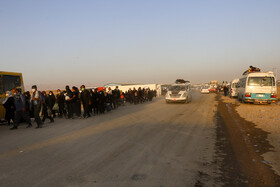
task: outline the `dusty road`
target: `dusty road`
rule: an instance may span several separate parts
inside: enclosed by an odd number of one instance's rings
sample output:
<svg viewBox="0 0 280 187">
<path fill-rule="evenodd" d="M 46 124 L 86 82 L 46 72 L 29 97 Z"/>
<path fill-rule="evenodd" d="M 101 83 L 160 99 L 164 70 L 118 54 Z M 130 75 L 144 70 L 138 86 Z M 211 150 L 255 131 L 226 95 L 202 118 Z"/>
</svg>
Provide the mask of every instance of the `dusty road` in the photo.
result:
<svg viewBox="0 0 280 187">
<path fill-rule="evenodd" d="M 214 120 L 216 104 L 215 95 L 206 95 L 194 94 L 192 103 L 186 104 L 166 104 L 164 100 L 160 98 L 148 104 L 125 106 L 104 115 L 82 120 L 78 119 L 72 120 L 59 119 L 53 124 L 47 124 L 43 129 L 27 129 L 23 126 L 12 132 L 1 126 L 0 133 L 0 176 L 1 186 L 214 186 L 220 186 L 218 165 L 214 164 L 215 154 L 216 127 Z"/>
</svg>

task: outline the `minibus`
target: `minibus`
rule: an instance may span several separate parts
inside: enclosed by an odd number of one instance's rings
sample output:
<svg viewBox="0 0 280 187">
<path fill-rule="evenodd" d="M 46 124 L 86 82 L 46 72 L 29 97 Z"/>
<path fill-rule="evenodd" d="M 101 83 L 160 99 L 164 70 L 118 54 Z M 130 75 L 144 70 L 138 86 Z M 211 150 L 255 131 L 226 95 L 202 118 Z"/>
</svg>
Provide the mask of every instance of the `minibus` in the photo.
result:
<svg viewBox="0 0 280 187">
<path fill-rule="evenodd" d="M 230 97 L 232 97 L 233 98 L 238 96 L 238 92 L 237 85 L 239 81 L 239 79 L 235 79 L 231 81 L 233 82 L 230 83 Z"/>
<path fill-rule="evenodd" d="M 246 75 L 245 75 L 241 78 L 240 79 L 238 83 L 238 99 L 242 102 L 254 103 L 258 103 L 262 104 L 263 103 L 267 103 L 269 104 L 276 101 L 277 95 L 276 97 L 277 90 L 275 78 L 273 72 L 253 72 Z"/>
<path fill-rule="evenodd" d="M 176 83 L 169 86 L 168 91 L 165 97 L 166 103 L 176 102 L 189 103 L 191 101 L 192 97 L 190 83 Z"/>
</svg>

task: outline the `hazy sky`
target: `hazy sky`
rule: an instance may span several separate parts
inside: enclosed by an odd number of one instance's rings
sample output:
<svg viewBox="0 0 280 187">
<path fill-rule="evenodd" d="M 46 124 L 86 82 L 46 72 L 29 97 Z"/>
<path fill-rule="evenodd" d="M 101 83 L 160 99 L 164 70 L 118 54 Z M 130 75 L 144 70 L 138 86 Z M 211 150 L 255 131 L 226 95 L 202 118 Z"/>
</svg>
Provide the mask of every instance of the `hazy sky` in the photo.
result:
<svg viewBox="0 0 280 187">
<path fill-rule="evenodd" d="M 277 67 L 280 75 L 280 0 L 274 0 L 180 0 L 63 0 L 0 0 L 0 71 L 14 71 L 23 73 L 25 85 L 38 84 L 41 89 L 63 87 L 67 84 L 78 86 L 83 83 L 89 86 L 100 86 L 110 82 L 165 83 L 174 82 L 176 78 L 183 78 L 192 82 L 207 82 L 211 80 L 230 80 L 239 76 L 250 65 L 257 66 L 264 70 L 270 70 Z"/>
</svg>

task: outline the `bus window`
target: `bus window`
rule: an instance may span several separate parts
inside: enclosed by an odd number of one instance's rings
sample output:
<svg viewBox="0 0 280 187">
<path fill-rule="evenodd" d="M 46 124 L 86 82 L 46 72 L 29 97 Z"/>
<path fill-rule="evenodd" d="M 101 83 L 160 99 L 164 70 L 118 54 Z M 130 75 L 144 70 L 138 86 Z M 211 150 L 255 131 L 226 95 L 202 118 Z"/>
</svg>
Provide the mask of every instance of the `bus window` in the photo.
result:
<svg viewBox="0 0 280 187">
<path fill-rule="evenodd" d="M 20 76 L 8 75 L 3 75 L 3 88 L 4 92 L 9 91 L 10 91 L 15 88 L 18 87 L 22 86 L 21 85 L 21 81 Z"/>
<path fill-rule="evenodd" d="M 177 85 L 175 86 L 171 86 L 169 89 L 169 91 L 179 91 L 177 92 L 182 91 L 186 91 L 186 86 L 181 86 Z"/>
<path fill-rule="evenodd" d="M 275 84 L 274 77 L 249 77 L 248 84 L 250 86 L 275 86 Z"/>
</svg>

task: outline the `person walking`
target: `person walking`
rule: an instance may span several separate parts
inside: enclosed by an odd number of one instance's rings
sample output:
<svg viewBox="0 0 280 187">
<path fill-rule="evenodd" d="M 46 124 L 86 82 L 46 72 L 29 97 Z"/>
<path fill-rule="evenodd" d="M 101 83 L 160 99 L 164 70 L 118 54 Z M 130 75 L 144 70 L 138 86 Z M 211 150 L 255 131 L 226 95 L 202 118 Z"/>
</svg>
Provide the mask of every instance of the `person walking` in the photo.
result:
<svg viewBox="0 0 280 187">
<path fill-rule="evenodd" d="M 67 84 L 66 89 L 65 97 L 67 112 L 67 118 L 69 119 L 73 117 L 73 101 L 71 99 L 73 96 L 73 92 L 71 91 L 69 86 Z"/>
<path fill-rule="evenodd" d="M 15 113 L 15 109 L 14 98 L 11 92 L 12 91 L 7 91 L 6 93 L 6 97 L 4 101 L 2 103 L 5 109 L 5 119 L 8 123 L 9 126 L 12 119 L 13 122 L 14 121 Z"/>
<path fill-rule="evenodd" d="M 102 90 L 98 92 L 98 113 L 100 114 L 104 114 L 105 110 L 105 102 L 106 98 L 103 90 Z"/>
<path fill-rule="evenodd" d="M 29 91 L 28 91 L 24 93 L 26 103 L 26 107 L 27 115 L 29 115 L 30 118 L 34 118 L 34 112 L 30 107 L 31 95 Z"/>
<path fill-rule="evenodd" d="M 152 101 L 154 93 L 153 92 L 153 91 L 148 88 L 148 101 Z"/>
<path fill-rule="evenodd" d="M 72 92 L 73 94 L 71 99 L 70 97 L 70 101 L 72 101 L 73 107 L 73 113 L 75 113 L 77 117 L 81 117 L 81 108 L 80 95 L 79 91 L 77 87 L 73 86 L 72 88 Z"/>
<path fill-rule="evenodd" d="M 123 107 L 125 103 L 125 97 L 123 92 L 121 90 L 120 92 L 120 102 Z"/>
<path fill-rule="evenodd" d="M 59 113 L 58 117 L 61 117 L 66 116 L 65 105 L 65 97 L 63 93 L 62 93 L 60 89 L 57 90 L 56 101 L 57 102 L 59 109 Z"/>
<path fill-rule="evenodd" d="M 89 91 L 85 89 L 85 85 L 82 85 L 81 88 L 81 99 L 83 106 L 84 111 L 83 116 L 85 118 L 90 117 L 90 108 L 91 102 L 90 95 Z"/>
<path fill-rule="evenodd" d="M 130 103 L 131 105 L 133 102 L 133 92 L 131 88 L 129 88 L 127 95 L 128 100 Z"/>
<path fill-rule="evenodd" d="M 133 91 L 133 100 L 135 105 L 139 103 L 139 100 L 138 97 L 139 99 L 138 95 L 139 97 L 138 92 L 134 86 Z"/>
<path fill-rule="evenodd" d="M 110 102 L 110 106 L 112 109 L 116 109 L 115 100 L 115 96 L 113 95 L 113 91 L 110 86 L 108 89 L 107 95 L 108 99 L 109 104 Z"/>
<path fill-rule="evenodd" d="M 119 107 L 120 97 L 120 91 L 117 85 L 114 91 L 113 90 L 114 100 L 114 109 L 118 108 Z"/>
<path fill-rule="evenodd" d="M 227 96 L 228 92 L 228 88 L 227 85 L 225 85 L 223 90 L 224 92 L 224 96 Z"/>
<path fill-rule="evenodd" d="M 31 127 L 32 126 L 31 121 L 27 114 L 26 113 L 26 104 L 24 95 L 22 94 L 20 89 L 16 88 L 18 89 L 15 89 L 15 93 L 14 100 L 16 113 L 15 111 L 15 120 L 12 128 L 9 128 L 12 130 L 17 129 L 21 119 L 22 117 L 28 124 L 27 128 Z"/>
<path fill-rule="evenodd" d="M 91 97 L 91 102 L 93 110 L 94 115 L 97 115 L 99 112 L 98 108 L 99 104 L 99 98 L 97 89 L 94 89 L 94 90 Z"/>
<path fill-rule="evenodd" d="M 53 123 L 54 121 L 54 120 L 51 115 L 52 113 L 52 105 L 51 100 L 49 95 L 47 95 L 45 91 L 42 92 L 43 98 L 42 107 L 43 105 L 42 114 L 43 116 L 42 121 L 44 122 L 46 118 L 50 119 L 50 123 Z"/>
<path fill-rule="evenodd" d="M 53 117 L 54 119 L 56 116 L 56 112 L 57 111 L 53 110 L 53 108 L 56 102 L 56 100 L 55 96 L 52 91 L 49 91 L 48 98 L 49 98 L 50 106 L 49 106 L 51 110 Z"/>
<path fill-rule="evenodd" d="M 37 128 L 41 128 L 43 123 L 39 115 L 41 110 L 42 98 L 43 100 L 42 96 L 41 91 L 40 93 L 37 89 L 37 87 L 38 86 L 34 85 L 32 87 L 32 92 L 30 102 L 30 110 L 34 112 L 33 113 L 35 120 L 37 124 Z"/>
</svg>

